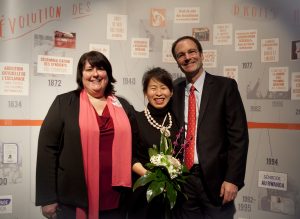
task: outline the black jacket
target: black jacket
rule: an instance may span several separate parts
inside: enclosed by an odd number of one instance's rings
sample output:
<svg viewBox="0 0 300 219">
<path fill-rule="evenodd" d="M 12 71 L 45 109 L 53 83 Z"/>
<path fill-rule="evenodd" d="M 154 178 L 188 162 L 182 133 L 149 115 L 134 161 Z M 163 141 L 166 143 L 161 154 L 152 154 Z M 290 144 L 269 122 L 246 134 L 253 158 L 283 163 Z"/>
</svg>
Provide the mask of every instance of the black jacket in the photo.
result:
<svg viewBox="0 0 300 219">
<path fill-rule="evenodd" d="M 201 102 L 199 112 L 199 117 L 197 123 L 197 139 L 196 144 L 199 162 L 201 169 L 201 178 L 207 194 L 213 204 L 221 206 L 222 200 L 219 196 L 222 182 L 225 181 L 235 184 L 240 190 L 244 185 L 244 181 L 248 148 L 249 140 L 246 116 L 241 97 L 235 80 L 224 77 L 217 76 L 206 73 L 204 82 Z M 173 99 L 173 110 L 178 119 L 180 124 L 184 126 L 184 109 L 186 78 L 183 78 L 175 83 Z"/>
<path fill-rule="evenodd" d="M 79 109 L 80 91 L 76 90 L 64 94 L 58 95 L 55 99 L 50 108 L 41 127 L 39 135 L 36 174 L 36 205 L 42 206 L 58 202 L 61 203 L 83 208 L 88 208 L 88 198 L 84 172 L 82 149 L 79 125 Z M 133 107 L 123 98 L 118 98 L 127 114 L 131 124 L 131 129 L 134 130 L 135 119 Z"/>
</svg>

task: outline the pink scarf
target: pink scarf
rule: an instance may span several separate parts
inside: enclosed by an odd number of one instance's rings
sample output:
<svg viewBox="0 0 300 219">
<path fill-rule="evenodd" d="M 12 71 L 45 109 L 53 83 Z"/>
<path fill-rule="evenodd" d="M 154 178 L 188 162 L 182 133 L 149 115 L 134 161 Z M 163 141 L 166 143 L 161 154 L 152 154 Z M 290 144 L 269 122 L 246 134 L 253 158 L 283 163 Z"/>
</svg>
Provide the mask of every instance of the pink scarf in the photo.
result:
<svg viewBox="0 0 300 219">
<path fill-rule="evenodd" d="M 98 219 L 99 211 L 99 176 L 100 172 L 99 163 L 99 146 L 100 132 L 95 111 L 88 98 L 86 91 L 84 89 L 80 95 L 80 103 L 79 122 L 83 157 L 85 176 L 88 194 L 88 216 L 83 209 L 79 208 L 76 209 L 76 219 Z M 109 96 L 107 99 L 107 105 L 114 124 L 114 137 L 112 147 L 112 186 L 118 186 L 131 187 L 131 146 L 132 142 L 131 135 L 131 127 L 127 116 L 118 99 L 114 96 Z"/>
</svg>

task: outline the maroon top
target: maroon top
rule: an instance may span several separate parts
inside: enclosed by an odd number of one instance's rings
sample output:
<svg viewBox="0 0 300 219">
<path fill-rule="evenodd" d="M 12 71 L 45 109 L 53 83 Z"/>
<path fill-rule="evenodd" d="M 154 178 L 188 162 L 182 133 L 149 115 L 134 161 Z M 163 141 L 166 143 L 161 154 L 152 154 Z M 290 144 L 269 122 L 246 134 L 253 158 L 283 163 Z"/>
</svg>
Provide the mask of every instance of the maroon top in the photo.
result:
<svg viewBox="0 0 300 219">
<path fill-rule="evenodd" d="M 120 194 L 112 188 L 112 146 L 114 134 L 114 128 L 112 119 L 110 116 L 109 111 L 107 106 L 105 106 L 104 110 L 101 116 L 98 116 L 98 122 L 100 130 L 100 143 L 99 141 L 100 147 L 100 181 L 99 179 L 100 187 L 100 191 L 99 210 L 106 210 L 118 208 L 119 204 Z"/>
</svg>

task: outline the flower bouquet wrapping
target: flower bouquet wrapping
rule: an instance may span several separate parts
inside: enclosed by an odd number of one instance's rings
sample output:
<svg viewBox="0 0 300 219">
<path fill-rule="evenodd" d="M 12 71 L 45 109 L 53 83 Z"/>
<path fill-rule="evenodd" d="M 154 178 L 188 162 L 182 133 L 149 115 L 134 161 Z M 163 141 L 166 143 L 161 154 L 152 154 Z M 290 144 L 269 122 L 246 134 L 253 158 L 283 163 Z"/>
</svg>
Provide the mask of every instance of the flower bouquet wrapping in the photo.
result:
<svg viewBox="0 0 300 219">
<path fill-rule="evenodd" d="M 179 145 L 178 141 L 183 130 L 182 128 L 177 135 L 174 144 L 174 148 L 171 141 L 169 131 L 167 130 L 162 130 L 161 133 L 160 143 L 159 147 L 155 145 L 148 151 L 150 159 L 150 163 L 145 164 L 148 170 L 145 175 L 140 177 L 134 184 L 133 189 L 134 190 L 142 186 L 147 186 L 146 196 L 148 203 L 155 197 L 160 195 L 163 196 L 164 202 L 166 205 L 167 211 L 171 209 L 175 206 L 177 198 L 179 193 L 183 195 L 186 199 L 186 195 L 182 192 L 181 187 L 185 181 L 188 174 L 188 170 L 185 165 L 176 157 L 181 153 L 184 148 L 188 146 L 188 141 L 181 145 Z M 179 146 L 179 150 L 174 150 Z"/>
</svg>

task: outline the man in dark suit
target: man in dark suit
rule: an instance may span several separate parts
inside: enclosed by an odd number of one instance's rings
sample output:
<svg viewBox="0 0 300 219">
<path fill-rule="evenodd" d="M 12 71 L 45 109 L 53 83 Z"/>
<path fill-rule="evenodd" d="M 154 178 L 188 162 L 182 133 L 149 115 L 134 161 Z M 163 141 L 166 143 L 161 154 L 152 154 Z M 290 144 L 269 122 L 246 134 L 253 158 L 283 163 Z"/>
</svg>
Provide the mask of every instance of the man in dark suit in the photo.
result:
<svg viewBox="0 0 300 219">
<path fill-rule="evenodd" d="M 178 218 L 184 218 L 188 219 L 195 218 L 225 219 L 233 218 L 235 212 L 234 199 L 236 198 L 238 190 L 244 186 L 244 181 L 248 148 L 249 140 L 246 116 L 241 97 L 235 80 L 224 77 L 212 75 L 204 71 L 203 66 L 203 53 L 201 43 L 196 39 L 189 36 L 185 36 L 176 40 L 172 46 L 172 53 L 181 71 L 185 74 L 185 78 L 177 80 L 175 84 L 173 98 L 173 110 L 181 125 L 185 126 L 186 131 L 188 127 L 188 119 L 190 86 L 196 87 L 194 91 L 196 102 L 196 126 L 191 138 L 195 141 L 194 145 L 190 145 L 193 149 L 192 167 L 190 169 L 191 174 L 183 188 L 188 197 L 178 209 L 175 213 Z"/>
</svg>

